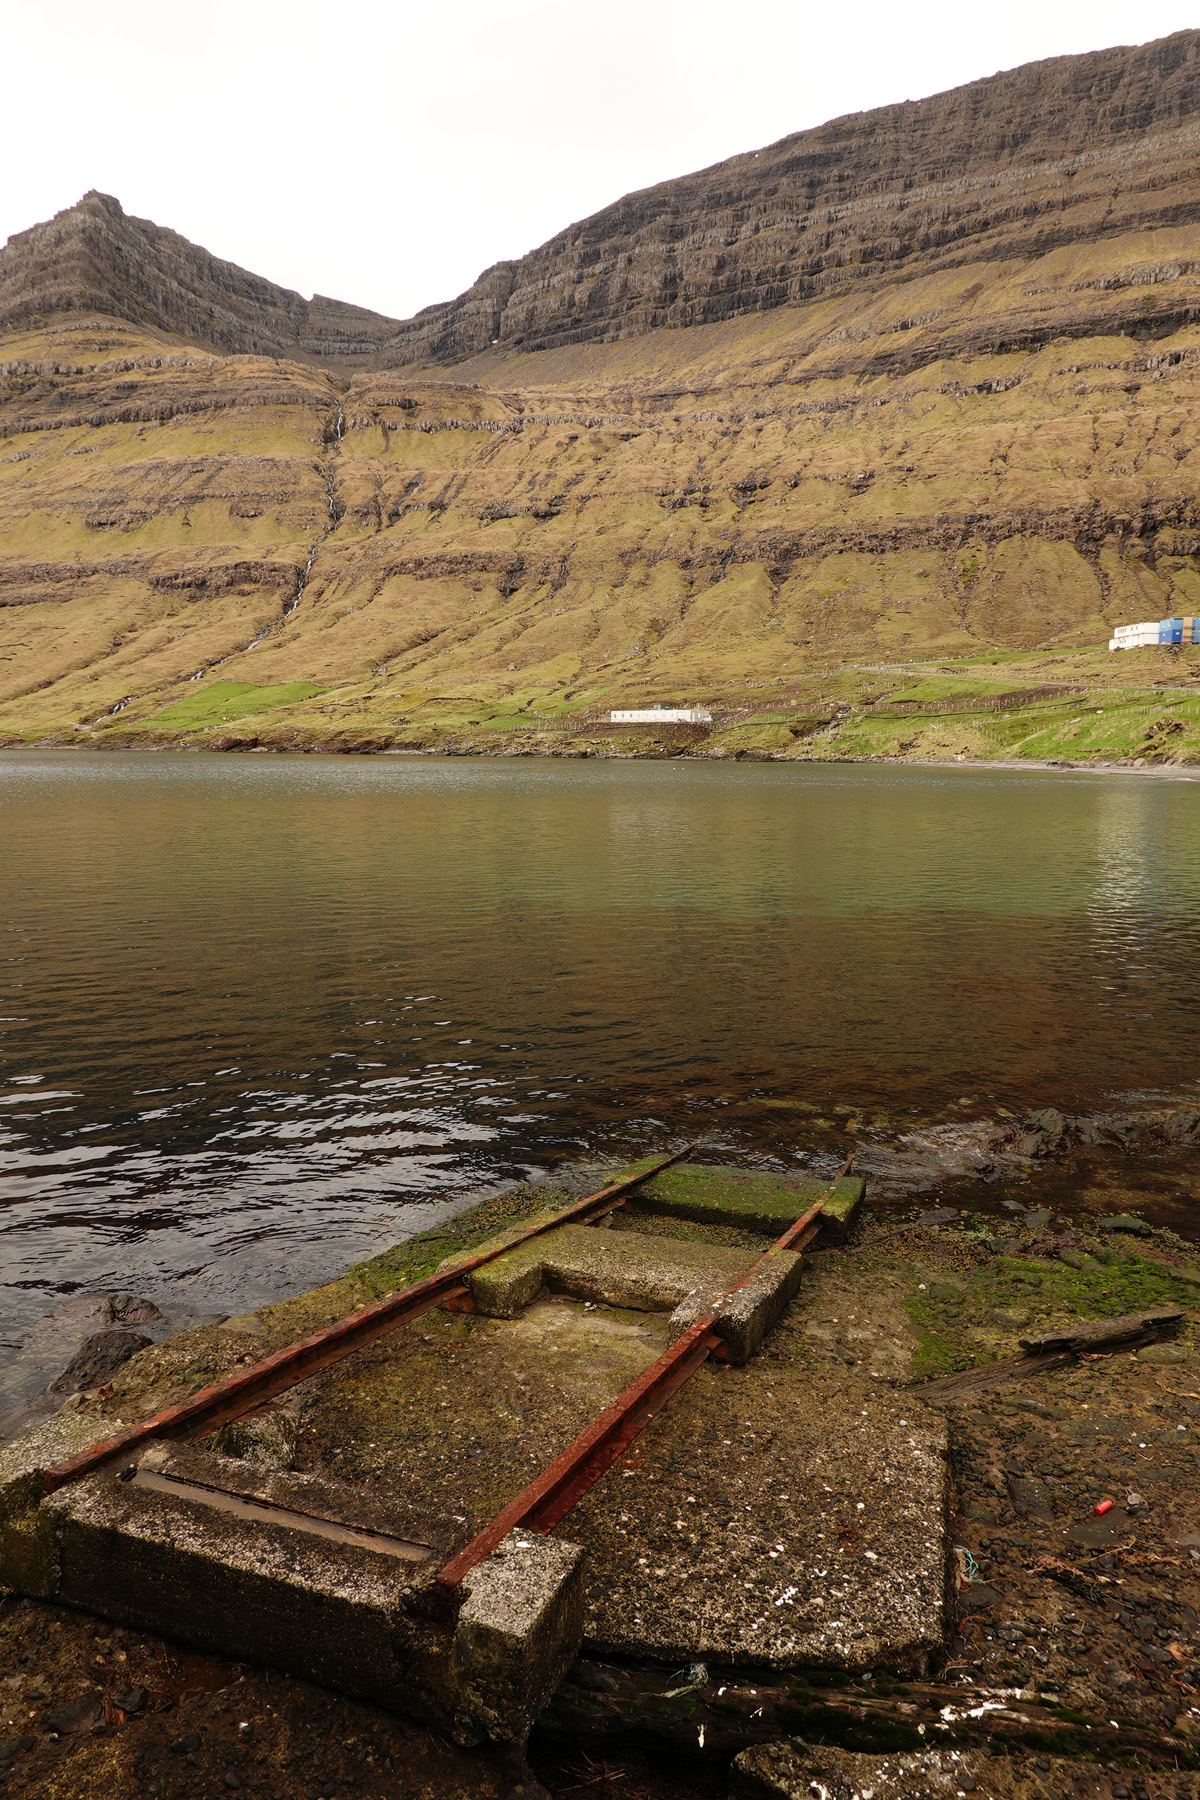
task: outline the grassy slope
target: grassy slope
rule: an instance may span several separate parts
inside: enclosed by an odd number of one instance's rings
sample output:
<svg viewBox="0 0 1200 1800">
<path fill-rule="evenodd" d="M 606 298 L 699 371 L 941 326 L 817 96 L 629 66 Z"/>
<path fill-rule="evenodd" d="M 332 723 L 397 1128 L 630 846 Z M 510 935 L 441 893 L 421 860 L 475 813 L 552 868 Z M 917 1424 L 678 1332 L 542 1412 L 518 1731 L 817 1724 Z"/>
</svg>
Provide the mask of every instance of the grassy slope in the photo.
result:
<svg viewBox="0 0 1200 1800">
<path fill-rule="evenodd" d="M 706 327 L 432 372 L 336 377 L 253 357 L 218 358 L 116 323 L 63 318 L 0 343 L 9 389 L 0 407 L 0 695 L 0 733 L 10 742 L 258 741 L 288 745 L 508 745 L 510 719 L 536 747 L 579 749 L 588 739 L 537 729 L 645 699 L 708 701 L 723 717 L 708 751 L 811 757 L 857 755 L 1200 759 L 1200 712 L 1190 695 L 1200 651 L 1104 653 L 1112 623 L 1200 610 L 1200 513 L 1195 508 L 1200 328 L 1145 339 L 1157 311 L 1195 296 L 1185 265 L 1200 247 L 1200 228 L 1115 239 Z M 969 344 L 999 319 L 1020 331 L 1059 331 L 1044 347 L 984 354 Z M 945 703 L 1046 689 L 1017 707 L 945 710 Z M 617 748 L 650 748 L 644 735 L 625 734 Z"/>
</svg>

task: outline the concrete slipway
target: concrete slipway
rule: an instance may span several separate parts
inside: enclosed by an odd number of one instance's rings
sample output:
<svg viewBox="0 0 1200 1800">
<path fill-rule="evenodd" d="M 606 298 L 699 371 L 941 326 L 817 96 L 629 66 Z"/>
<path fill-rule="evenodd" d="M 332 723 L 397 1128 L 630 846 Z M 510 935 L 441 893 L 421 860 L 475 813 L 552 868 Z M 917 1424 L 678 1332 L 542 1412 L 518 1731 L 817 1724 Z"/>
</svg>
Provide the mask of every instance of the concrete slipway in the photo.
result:
<svg viewBox="0 0 1200 1800">
<path fill-rule="evenodd" d="M 653 1664 L 922 1673 L 943 1642 L 947 1560 L 945 1424 L 917 1400 L 843 1368 L 800 1367 L 772 1358 L 772 1331 L 805 1306 L 805 1258 L 782 1250 L 759 1267 L 763 1252 L 823 1191 L 814 1181 L 686 1164 L 658 1176 L 601 1224 L 558 1226 L 473 1271 L 456 1310 L 432 1310 L 285 1392 L 252 1416 L 191 1443 L 154 1441 L 49 1494 L 41 1472 L 87 1444 L 316 1328 L 370 1296 L 413 1280 L 568 1196 L 522 1189 L 308 1296 L 142 1352 L 108 1391 L 86 1396 L 0 1450 L 0 1579 L 11 1587 L 204 1648 L 279 1667 L 436 1725 L 460 1743 L 520 1745 L 580 1651 Z M 726 1362 L 710 1358 L 549 1535 L 514 1529 L 447 1599 L 436 1573 L 712 1304 Z M 827 1202 L 816 1258 L 834 1257 L 861 1199 L 861 1183 L 843 1181 Z M 755 1267 L 759 1271 L 731 1302 L 720 1298 Z"/>
</svg>

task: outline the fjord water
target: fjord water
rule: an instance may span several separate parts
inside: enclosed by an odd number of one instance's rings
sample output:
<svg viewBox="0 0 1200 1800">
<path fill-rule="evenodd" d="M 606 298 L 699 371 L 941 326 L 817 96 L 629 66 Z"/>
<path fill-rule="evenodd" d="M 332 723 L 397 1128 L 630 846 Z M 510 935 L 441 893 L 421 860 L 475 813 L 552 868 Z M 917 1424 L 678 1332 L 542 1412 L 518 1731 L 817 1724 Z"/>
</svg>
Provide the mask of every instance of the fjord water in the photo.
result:
<svg viewBox="0 0 1200 1800">
<path fill-rule="evenodd" d="M 967 1097 L 979 1113 L 1051 1103 L 1090 1109 L 1130 1095 L 1193 1093 L 1200 1073 L 1200 782 L 926 768 L 16 752 L 0 755 L 0 1283 L 0 1343 L 10 1346 L 76 1287 L 137 1289 L 178 1319 L 239 1310 L 311 1284 L 440 1216 L 465 1193 L 570 1159 L 660 1144 L 669 1132 L 720 1129 L 720 1145 L 780 1149 L 802 1115 L 769 1109 L 779 1099 L 928 1116 Z"/>
</svg>

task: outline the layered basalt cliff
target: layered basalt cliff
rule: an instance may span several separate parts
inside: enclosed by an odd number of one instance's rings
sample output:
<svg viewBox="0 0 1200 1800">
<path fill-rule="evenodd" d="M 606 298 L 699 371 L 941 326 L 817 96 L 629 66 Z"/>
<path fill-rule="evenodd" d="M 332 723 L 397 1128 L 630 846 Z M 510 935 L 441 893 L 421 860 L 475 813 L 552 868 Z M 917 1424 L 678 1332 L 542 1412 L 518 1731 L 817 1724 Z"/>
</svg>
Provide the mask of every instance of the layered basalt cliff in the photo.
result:
<svg viewBox="0 0 1200 1800">
<path fill-rule="evenodd" d="M 0 253 L 0 327 L 71 310 L 107 314 L 222 350 L 353 364 L 377 353 L 394 335 L 398 322 L 357 307 L 316 295 L 311 301 L 220 259 L 172 231 L 128 215 L 113 197 L 91 191 L 76 205 L 10 239 Z"/>
<path fill-rule="evenodd" d="M 1148 44 L 1032 64 L 925 99 L 849 116 L 623 198 L 520 259 L 496 264 L 462 295 L 402 322 L 317 295 L 310 301 L 215 257 L 173 232 L 125 214 L 116 199 L 94 193 L 0 249 L 0 326 L 72 309 L 104 313 L 226 351 L 292 357 L 346 370 L 454 363 L 493 347 L 529 351 L 620 339 L 665 327 L 685 327 L 824 298 L 876 295 L 895 283 L 973 265 L 1019 260 L 1067 245 L 1188 224 L 1200 219 L 1200 32 L 1188 31 Z M 1081 333 L 1115 322 L 1122 329 L 1138 317 L 1126 283 L 1117 283 L 1101 307 L 1084 291 L 1059 325 Z M 977 317 L 971 342 L 948 348 L 1004 349 L 1020 341 L 1011 318 Z M 927 321 L 916 303 L 894 328 Z"/>
<path fill-rule="evenodd" d="M 820 297 L 873 290 L 908 275 L 1042 252 L 1061 244 L 1200 219 L 1200 186 L 1195 173 L 1200 113 L 1200 32 L 1184 32 L 1135 49 L 1121 48 L 1030 65 L 926 99 L 848 116 L 697 173 L 625 197 L 516 262 L 498 264 L 454 303 L 418 314 L 383 350 L 384 361 L 451 361 L 493 343 L 529 350 L 622 337 L 664 326 L 687 326 Z"/>
</svg>

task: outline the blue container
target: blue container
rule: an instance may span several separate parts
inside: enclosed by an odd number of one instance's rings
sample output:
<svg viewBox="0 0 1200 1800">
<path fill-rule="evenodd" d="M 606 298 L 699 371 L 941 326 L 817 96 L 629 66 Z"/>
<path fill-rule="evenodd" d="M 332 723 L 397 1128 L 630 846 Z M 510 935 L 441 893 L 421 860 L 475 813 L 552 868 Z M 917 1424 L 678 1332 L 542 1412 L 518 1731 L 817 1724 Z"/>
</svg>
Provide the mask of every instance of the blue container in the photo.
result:
<svg viewBox="0 0 1200 1800">
<path fill-rule="evenodd" d="M 1161 621 L 1159 628 L 1159 644 L 1183 643 L 1183 618 L 1174 618 Z"/>
</svg>

